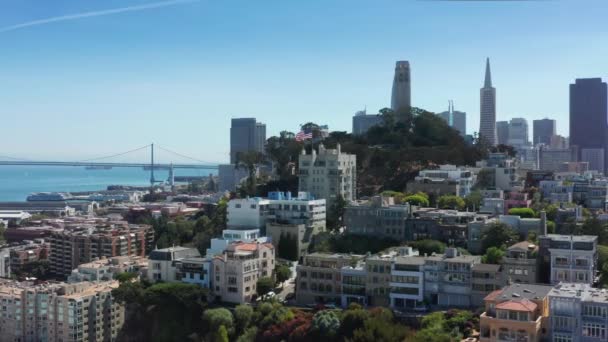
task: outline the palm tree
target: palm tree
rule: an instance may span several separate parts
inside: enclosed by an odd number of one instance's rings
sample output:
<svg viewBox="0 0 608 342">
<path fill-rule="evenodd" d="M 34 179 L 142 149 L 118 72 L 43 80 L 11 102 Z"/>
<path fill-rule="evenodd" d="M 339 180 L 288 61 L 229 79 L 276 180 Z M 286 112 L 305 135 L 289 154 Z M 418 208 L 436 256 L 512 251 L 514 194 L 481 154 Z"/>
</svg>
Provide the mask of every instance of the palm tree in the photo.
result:
<svg viewBox="0 0 608 342">
<path fill-rule="evenodd" d="M 237 159 L 236 168 L 245 168 L 248 172 L 247 186 L 246 191 L 248 195 L 254 195 L 256 186 L 256 174 L 257 166 L 264 161 L 264 156 L 262 153 L 255 151 L 249 151 L 245 152 L 239 152 L 236 157 Z"/>
</svg>

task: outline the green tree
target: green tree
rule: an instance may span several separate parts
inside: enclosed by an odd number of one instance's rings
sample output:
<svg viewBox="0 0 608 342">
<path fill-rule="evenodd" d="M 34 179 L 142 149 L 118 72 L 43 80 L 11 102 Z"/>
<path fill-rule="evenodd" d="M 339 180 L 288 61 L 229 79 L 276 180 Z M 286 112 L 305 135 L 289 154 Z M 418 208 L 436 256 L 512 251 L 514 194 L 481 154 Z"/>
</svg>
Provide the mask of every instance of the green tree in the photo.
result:
<svg viewBox="0 0 608 342">
<path fill-rule="evenodd" d="M 223 325 L 221 325 L 218 330 L 216 335 L 215 342 L 229 342 L 228 333 L 228 332 L 225 326 Z"/>
<path fill-rule="evenodd" d="M 598 219 L 597 215 L 593 214 L 590 217 L 586 218 L 581 228 L 581 233 L 585 235 L 589 235 L 598 236 L 598 244 L 604 244 L 608 243 L 608 232 L 605 225 Z"/>
<path fill-rule="evenodd" d="M 344 199 L 342 195 L 338 195 L 333 202 L 328 211 L 326 219 L 326 224 L 329 229 L 334 230 L 338 229 L 343 226 L 343 220 L 345 209 L 348 204 L 348 202 Z"/>
<path fill-rule="evenodd" d="M 443 242 L 436 240 L 425 239 L 411 242 L 410 245 L 414 248 L 418 250 L 421 255 L 425 254 L 430 255 L 434 253 L 439 254 L 444 253 L 446 246 Z"/>
<path fill-rule="evenodd" d="M 129 281 L 131 281 L 138 278 L 138 274 L 135 272 L 120 272 L 122 273 L 117 273 L 114 277 L 114 279 L 118 280 L 121 283 Z"/>
<path fill-rule="evenodd" d="M 443 209 L 450 209 L 463 210 L 465 207 L 465 201 L 461 198 L 459 196 L 453 195 L 444 195 L 438 198 L 438 206 Z"/>
<path fill-rule="evenodd" d="M 232 330 L 234 325 L 232 313 L 228 310 L 224 308 L 216 308 L 214 309 L 209 309 L 204 311 L 203 316 L 203 320 L 208 328 L 208 331 L 213 332 L 217 332 L 222 326 L 228 330 Z"/>
<path fill-rule="evenodd" d="M 481 193 L 477 190 L 470 192 L 465 198 L 465 204 L 466 208 L 468 208 L 472 210 L 478 210 L 480 207 L 482 203 L 482 198 L 483 200 Z"/>
<path fill-rule="evenodd" d="M 413 194 L 415 195 L 409 195 L 404 197 L 402 200 L 403 203 L 408 203 L 412 205 L 423 207 L 429 207 L 429 201 L 428 197 L 425 197 L 418 194 Z"/>
<path fill-rule="evenodd" d="M 286 234 L 282 232 L 280 235 L 277 247 L 277 253 L 279 257 L 288 260 L 293 261 L 297 261 L 298 257 L 298 245 L 297 238 L 293 234 L 287 233 Z"/>
<path fill-rule="evenodd" d="M 290 278 L 292 274 L 291 269 L 286 265 L 282 264 L 278 264 L 275 268 L 275 272 L 276 280 L 277 282 L 282 284 Z"/>
<path fill-rule="evenodd" d="M 262 277 L 257 280 L 256 287 L 256 291 L 259 296 L 262 296 L 266 294 L 271 291 L 274 287 L 274 283 L 271 277 Z"/>
<path fill-rule="evenodd" d="M 514 215 L 519 216 L 522 218 L 532 218 L 536 217 L 536 214 L 534 210 L 530 208 L 510 208 L 508 212 L 509 215 Z"/>
<path fill-rule="evenodd" d="M 476 189 L 486 189 L 494 186 L 495 182 L 495 176 L 494 172 L 495 172 L 493 168 L 484 168 L 479 171 L 477 177 L 477 182 L 475 186 Z"/>
<path fill-rule="evenodd" d="M 264 160 L 264 156 L 262 153 L 255 151 L 248 151 L 246 152 L 241 152 L 237 153 L 236 158 L 236 168 L 245 168 L 248 172 L 248 176 L 244 186 L 239 187 L 239 191 L 242 197 L 251 196 L 256 196 L 257 178 L 256 172 L 258 167 Z"/>
<path fill-rule="evenodd" d="M 519 241 L 519 237 L 518 233 L 508 226 L 502 223 L 496 223 L 491 225 L 487 230 L 482 233 L 482 245 L 483 249 L 488 249 L 491 247 L 496 247 L 505 249 L 515 243 Z"/>
<path fill-rule="evenodd" d="M 488 264 L 500 264 L 501 261 L 505 254 L 503 250 L 497 247 L 491 247 L 486 250 L 486 254 L 482 257 L 482 262 Z"/>
<path fill-rule="evenodd" d="M 252 321 L 254 313 L 253 308 L 249 305 L 241 304 L 236 307 L 234 311 L 234 318 L 236 329 L 236 335 L 240 335 L 245 332 L 245 331 L 249 326 Z"/>
<path fill-rule="evenodd" d="M 406 340 L 409 341 L 409 338 L 405 339 L 408 334 L 408 330 L 405 326 L 394 321 L 394 318 L 390 310 L 383 308 L 378 308 L 370 310 L 370 317 L 364 321 L 363 327 L 355 330 L 353 334 L 352 342 L 357 342 L 400 341 Z"/>
<path fill-rule="evenodd" d="M 346 340 L 352 338 L 354 333 L 358 329 L 364 328 L 365 321 L 371 317 L 369 311 L 362 309 L 361 306 L 353 306 L 343 312 L 339 331 L 339 335 Z"/>
<path fill-rule="evenodd" d="M 312 330 L 319 332 L 322 336 L 331 338 L 336 335 L 340 327 L 340 319 L 334 311 L 330 310 L 325 310 L 317 312 L 313 317 L 312 324 Z"/>
<path fill-rule="evenodd" d="M 554 221 L 549 221 L 548 219 L 547 224 L 547 233 L 550 234 L 555 234 L 556 232 L 556 225 Z"/>
</svg>

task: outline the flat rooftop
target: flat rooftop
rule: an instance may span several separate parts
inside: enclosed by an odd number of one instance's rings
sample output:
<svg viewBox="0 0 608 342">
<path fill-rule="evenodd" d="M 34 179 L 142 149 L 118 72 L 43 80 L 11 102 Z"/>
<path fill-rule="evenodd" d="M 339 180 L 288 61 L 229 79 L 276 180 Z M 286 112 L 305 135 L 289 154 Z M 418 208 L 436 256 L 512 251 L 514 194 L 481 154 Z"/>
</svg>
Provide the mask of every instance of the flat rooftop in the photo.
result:
<svg viewBox="0 0 608 342">
<path fill-rule="evenodd" d="M 604 303 L 608 303 L 608 290 L 606 289 L 593 288 L 589 284 L 575 283 L 560 283 L 553 288 L 549 293 L 549 297 L 577 298 L 582 301 L 591 302 Z"/>
</svg>

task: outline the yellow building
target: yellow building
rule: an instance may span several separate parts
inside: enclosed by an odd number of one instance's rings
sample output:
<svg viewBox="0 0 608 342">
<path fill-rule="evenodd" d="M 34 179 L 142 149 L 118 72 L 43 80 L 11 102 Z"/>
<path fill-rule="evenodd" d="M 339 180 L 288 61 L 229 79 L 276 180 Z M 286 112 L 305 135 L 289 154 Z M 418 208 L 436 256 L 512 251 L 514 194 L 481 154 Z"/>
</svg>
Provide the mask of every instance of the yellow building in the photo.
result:
<svg viewBox="0 0 608 342">
<path fill-rule="evenodd" d="M 552 288 L 552 286 L 525 284 L 514 284 L 501 290 L 494 291 L 484 298 L 485 310 L 480 317 L 480 342 L 516 341 L 521 342 L 529 342 L 540 341 L 548 336 L 547 326 L 548 314 L 548 302 L 547 295 Z"/>
</svg>

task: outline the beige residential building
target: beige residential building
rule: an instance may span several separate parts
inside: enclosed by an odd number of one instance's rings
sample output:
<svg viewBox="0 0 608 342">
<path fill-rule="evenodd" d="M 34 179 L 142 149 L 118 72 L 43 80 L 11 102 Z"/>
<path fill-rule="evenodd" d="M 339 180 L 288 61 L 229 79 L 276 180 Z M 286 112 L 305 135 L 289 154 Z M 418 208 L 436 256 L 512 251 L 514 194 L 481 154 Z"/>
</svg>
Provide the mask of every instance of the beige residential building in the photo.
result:
<svg viewBox="0 0 608 342">
<path fill-rule="evenodd" d="M 103 281 L 112 280 L 118 274 L 125 272 L 131 272 L 136 273 L 140 276 L 145 273 L 148 267 L 148 260 L 146 257 L 134 256 L 118 256 L 120 257 L 105 258 L 105 257 L 91 262 L 79 265 L 76 269 L 74 269 L 68 278 L 67 282 L 72 283 L 76 283 L 86 281 Z"/>
<path fill-rule="evenodd" d="M 549 336 L 548 326 L 549 306 L 548 294 L 553 286 L 526 284 L 513 284 L 501 290 L 494 291 L 485 298 L 485 312 L 480 315 L 480 342 L 520 341 L 535 342 L 545 341 Z"/>
<path fill-rule="evenodd" d="M 538 246 L 527 241 L 523 241 L 510 246 L 507 250 L 506 254 L 502 259 L 503 272 L 508 283 L 523 283 L 534 284 L 539 281 L 538 272 L 538 268 L 539 264 L 537 256 L 538 256 Z"/>
<path fill-rule="evenodd" d="M 257 294 L 256 289 L 256 284 L 259 278 L 265 277 L 269 277 L 273 278 L 273 272 L 275 265 L 275 250 L 271 243 L 260 243 L 256 242 L 250 243 L 238 242 L 229 245 L 224 251 L 222 255 L 214 257 L 211 263 L 213 278 L 211 281 L 213 292 L 217 299 L 225 302 L 236 303 L 244 303 L 251 302 Z"/>
<path fill-rule="evenodd" d="M 356 155 L 341 152 L 341 146 L 338 144 L 336 149 L 327 149 L 320 143 L 318 153 L 313 149 L 312 154 L 306 154 L 304 149 L 299 157 L 299 192 L 310 192 L 317 199 L 326 199 L 327 208 L 331 208 L 335 200 L 340 196 L 348 202 L 352 201 L 356 199 Z"/>
<path fill-rule="evenodd" d="M 52 233 L 49 239 L 50 245 L 50 268 L 52 273 L 59 276 L 68 276 L 81 264 L 90 262 L 100 257 L 131 256 L 139 256 L 144 257 L 151 250 L 154 234 L 152 227 L 145 225 L 130 225 L 126 224 L 100 227 L 85 226 L 72 228 Z"/>
<path fill-rule="evenodd" d="M 308 255 L 304 256 L 303 261 L 296 269 L 297 274 L 296 295 L 296 303 L 304 305 L 318 303 L 332 303 L 337 305 L 341 304 L 342 286 L 341 271 L 343 267 L 349 266 L 353 267 L 357 265 L 357 261 L 363 259 L 362 255 L 331 254 L 319 253 L 313 253 Z"/>
<path fill-rule="evenodd" d="M 95 283 L 85 282 L 74 284 L 59 283 L 35 285 L 29 282 L 23 283 L 12 281 L 1 281 L 0 286 L 0 300 L 1 304 L 0 319 L 0 341 L 53 341 L 57 342 L 78 341 L 111 341 L 115 340 L 124 322 L 124 307 L 113 300 L 110 292 L 119 285 L 117 281 L 99 282 Z"/>
<path fill-rule="evenodd" d="M 391 267 L 394 258 L 394 254 L 388 254 L 386 255 L 375 255 L 366 259 L 365 266 L 367 270 L 366 275 L 366 280 L 367 304 L 371 306 L 378 306 L 387 307 L 391 304 L 388 295 L 390 293 Z"/>
<path fill-rule="evenodd" d="M 490 293 L 496 290 L 502 289 L 507 283 L 503 271 L 502 265 L 477 263 L 471 266 L 471 301 L 473 306 L 479 307 L 484 305 L 484 298 Z"/>
</svg>

